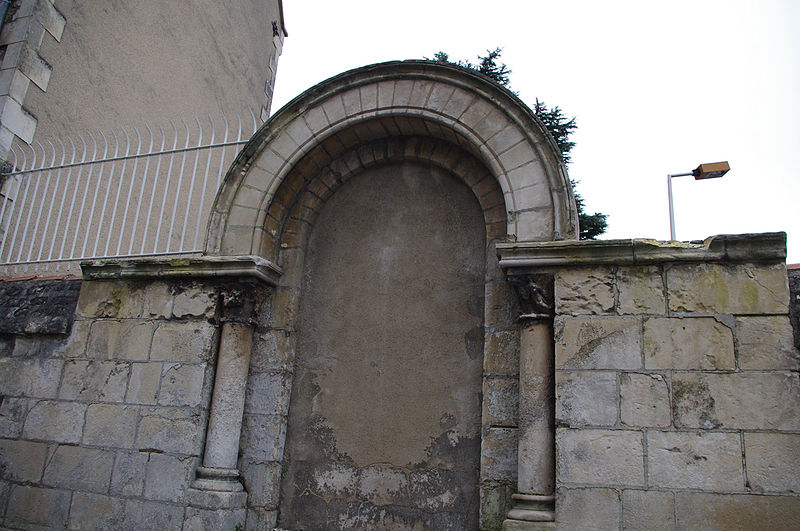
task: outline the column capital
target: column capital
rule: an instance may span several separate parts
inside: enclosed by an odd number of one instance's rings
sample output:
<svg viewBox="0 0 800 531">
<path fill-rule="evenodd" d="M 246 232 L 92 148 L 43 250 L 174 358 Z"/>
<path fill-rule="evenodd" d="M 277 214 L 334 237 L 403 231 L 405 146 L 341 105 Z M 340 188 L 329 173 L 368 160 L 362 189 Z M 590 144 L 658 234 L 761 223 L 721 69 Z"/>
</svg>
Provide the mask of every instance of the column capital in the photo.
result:
<svg viewBox="0 0 800 531">
<path fill-rule="evenodd" d="M 514 288 L 518 297 L 520 312 L 519 318 L 521 322 L 549 320 L 553 318 L 555 309 L 554 298 L 554 278 L 552 274 L 515 274 L 508 276 L 508 281 Z"/>
</svg>

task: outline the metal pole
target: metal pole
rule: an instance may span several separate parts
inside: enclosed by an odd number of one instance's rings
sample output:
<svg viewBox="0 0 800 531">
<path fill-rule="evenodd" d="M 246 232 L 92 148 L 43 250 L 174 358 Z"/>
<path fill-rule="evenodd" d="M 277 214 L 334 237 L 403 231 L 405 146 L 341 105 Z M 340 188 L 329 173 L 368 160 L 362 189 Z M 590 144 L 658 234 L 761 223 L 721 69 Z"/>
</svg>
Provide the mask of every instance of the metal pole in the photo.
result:
<svg viewBox="0 0 800 531">
<path fill-rule="evenodd" d="M 688 176 L 693 175 L 692 171 L 687 173 L 671 174 L 667 174 L 668 190 L 669 216 L 670 226 L 670 240 L 676 240 L 674 213 L 673 197 L 671 179 L 674 177 Z"/>
</svg>

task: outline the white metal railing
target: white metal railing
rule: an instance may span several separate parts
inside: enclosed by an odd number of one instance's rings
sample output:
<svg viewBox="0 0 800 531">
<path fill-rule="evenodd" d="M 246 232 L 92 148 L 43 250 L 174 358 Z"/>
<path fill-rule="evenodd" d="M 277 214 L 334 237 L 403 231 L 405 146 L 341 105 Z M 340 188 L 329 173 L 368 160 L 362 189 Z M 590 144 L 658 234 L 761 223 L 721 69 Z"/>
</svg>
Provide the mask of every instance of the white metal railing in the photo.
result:
<svg viewBox="0 0 800 531">
<path fill-rule="evenodd" d="M 201 252 L 212 203 L 227 168 L 258 126 L 255 114 L 251 111 L 252 131 L 243 138 L 243 120 L 237 115 L 234 140 L 227 119 L 223 117 L 224 133 L 220 136 L 210 116 L 206 125 L 195 119 L 196 132 L 184 121 L 181 129 L 170 121 L 171 133 L 160 126 L 156 135 L 147 124 L 144 141 L 138 129 L 133 127 L 133 139 L 124 128 L 119 135 L 113 130 L 110 139 L 100 132 L 98 141 L 93 134 L 78 137 L 77 147 L 73 140 L 38 143 L 13 147 L 9 161 L 14 169 L 5 175 L 0 191 L 0 274 L 60 273 L 77 272 L 78 261 L 85 259 L 193 254 Z"/>
</svg>

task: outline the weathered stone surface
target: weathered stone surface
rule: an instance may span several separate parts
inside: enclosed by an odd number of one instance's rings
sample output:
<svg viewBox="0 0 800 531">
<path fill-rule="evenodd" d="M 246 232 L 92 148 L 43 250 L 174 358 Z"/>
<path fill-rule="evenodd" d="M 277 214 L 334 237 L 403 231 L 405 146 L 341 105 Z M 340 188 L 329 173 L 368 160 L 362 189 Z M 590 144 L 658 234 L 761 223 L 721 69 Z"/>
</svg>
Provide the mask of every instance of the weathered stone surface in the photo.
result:
<svg viewBox="0 0 800 531">
<path fill-rule="evenodd" d="M 622 423 L 630 426 L 653 427 L 664 427 L 671 425 L 671 411 L 668 386 L 664 376 L 657 374 L 623 373 L 620 376 L 620 418 Z"/>
<path fill-rule="evenodd" d="M 81 283 L 81 288 L 77 306 L 78 315 L 88 318 L 108 317 L 129 318 L 139 317 L 141 313 L 144 292 L 131 282 L 115 281 L 86 281 Z"/>
<path fill-rule="evenodd" d="M 72 490 L 81 490 L 102 493 L 107 492 L 113 466 L 114 454 L 108 451 L 82 447 L 61 445 L 57 447 L 44 470 L 43 483 L 50 486 Z"/>
<path fill-rule="evenodd" d="M 629 530 L 675 531 L 675 517 L 674 512 L 675 506 L 674 493 L 670 492 L 633 490 L 624 490 L 622 494 L 622 530 Z"/>
<path fill-rule="evenodd" d="M 766 529 L 778 531 L 789 531 L 797 528 L 797 523 L 800 519 L 800 504 L 797 497 L 717 494 L 693 492 L 677 492 L 676 499 L 677 529 L 704 529 L 716 531 L 723 531 L 733 529 Z"/>
<path fill-rule="evenodd" d="M 63 360 L 49 359 L 0 358 L 0 394 L 7 396 L 23 396 L 33 398 L 56 398 L 58 384 L 63 365 Z"/>
<path fill-rule="evenodd" d="M 611 372 L 588 371 L 568 372 L 556 371 L 556 424 L 568 427 L 575 427 L 587 425 L 602 426 L 613 426 L 617 423 L 618 411 L 618 396 L 616 374 Z"/>
<path fill-rule="evenodd" d="M 558 428 L 556 432 L 556 457 L 557 477 L 562 484 L 572 483 L 607 486 L 644 486 L 644 469 L 642 436 L 641 432 L 594 429 L 574 429 Z"/>
<path fill-rule="evenodd" d="M 245 413 L 243 420 L 241 440 L 241 449 L 243 456 L 255 462 L 264 463 L 278 461 L 282 458 L 286 432 L 286 422 L 284 417 L 267 415 L 260 415 Z"/>
<path fill-rule="evenodd" d="M 125 499 L 81 492 L 77 492 L 73 495 L 68 524 L 68 529 L 122 529 L 128 527 L 132 522 L 125 523 Z"/>
<path fill-rule="evenodd" d="M 519 332 L 519 328 L 511 330 L 500 330 L 492 332 L 487 332 L 485 337 L 484 368 L 484 373 L 511 376 L 517 375 L 519 368 L 519 347 L 520 343 Z"/>
<path fill-rule="evenodd" d="M 146 467 L 150 453 L 142 452 L 117 452 L 111 479 L 110 490 L 111 494 L 119 494 L 125 496 L 141 496 L 143 491 Z"/>
<path fill-rule="evenodd" d="M 676 427 L 713 429 L 711 428 L 800 430 L 800 384 L 796 373 L 789 372 L 716 374 L 706 373 L 677 373 L 673 374 L 673 416 Z"/>
<path fill-rule="evenodd" d="M 623 314 L 665 314 L 666 306 L 662 276 L 661 266 L 631 266 L 629 267 L 620 267 L 616 273 L 616 284 L 618 292 L 618 304 L 619 312 Z"/>
<path fill-rule="evenodd" d="M 649 369 L 684 369 L 733 370 L 735 366 L 733 330 L 711 317 L 687 317 L 685 318 L 652 318 L 644 320 L 644 343 L 645 367 Z"/>
<path fill-rule="evenodd" d="M 172 313 L 173 300 L 170 286 L 167 282 L 156 281 L 147 284 L 144 291 L 142 316 L 146 318 L 169 318 Z"/>
<path fill-rule="evenodd" d="M 596 314 L 610 313 L 614 310 L 613 277 L 611 271 L 605 267 L 598 267 L 594 268 L 578 268 L 559 271 L 555 280 L 556 312 L 561 315 Z"/>
<path fill-rule="evenodd" d="M 248 508 L 247 513 L 247 522 L 246 531 L 260 531 L 263 529 L 274 529 L 277 525 L 277 510 L 272 510 L 257 508 Z"/>
<path fill-rule="evenodd" d="M 154 529 L 175 530 L 180 529 L 183 523 L 184 507 L 149 501 L 127 500 L 125 508 L 125 516 L 126 522 L 132 523 L 132 530 L 145 529 Z"/>
<path fill-rule="evenodd" d="M 666 269 L 669 303 L 670 310 L 680 312 L 707 312 L 729 314 L 755 314 L 774 313 L 783 314 L 787 313 L 788 297 L 788 285 L 785 266 L 781 264 L 771 265 L 755 265 L 747 264 L 725 265 L 709 263 L 699 264 L 676 264 Z"/>
<path fill-rule="evenodd" d="M 162 369 L 162 363 L 152 362 L 147 363 L 131 363 L 131 372 L 125 399 L 126 403 L 139 404 L 155 404 L 157 400 Z"/>
<path fill-rule="evenodd" d="M 32 280 L 0 283 L 0 313 L 3 317 L 0 321 L 0 334 L 67 334 L 70 330 L 81 284 L 80 280 Z"/>
<path fill-rule="evenodd" d="M 21 434 L 25 417 L 35 401 L 22 398 L 3 397 L 3 399 L 0 403 L 0 437 L 5 438 L 18 438 Z"/>
<path fill-rule="evenodd" d="M 747 478 L 750 488 L 758 492 L 783 492 L 800 493 L 800 434 L 764 433 L 745 433 L 744 438 Z"/>
<path fill-rule="evenodd" d="M 556 497 L 556 518 L 559 528 L 574 530 L 585 530 L 618 529 L 620 518 L 620 501 L 618 492 L 612 489 L 596 488 L 571 489 L 562 487 L 557 490 Z"/>
<path fill-rule="evenodd" d="M 251 371 L 248 376 L 244 412 L 262 415 L 286 415 L 288 410 L 291 391 L 291 374 L 281 371 L 271 371 L 264 373 L 255 373 Z"/>
<path fill-rule="evenodd" d="M 202 443 L 202 435 L 205 422 L 204 416 L 200 411 L 181 408 L 160 407 L 156 408 L 142 408 L 136 442 L 139 450 L 148 450 L 152 449 L 189 455 L 199 455 Z"/>
<path fill-rule="evenodd" d="M 28 439 L 52 441 L 62 443 L 80 443 L 84 422 L 84 417 L 87 405 L 72 402 L 40 401 L 35 403 L 28 413 L 23 430 L 23 437 Z"/>
<path fill-rule="evenodd" d="M 391 505 L 400 500 L 404 500 L 411 496 L 410 490 L 414 486 L 409 484 L 409 479 L 402 470 L 391 467 L 379 465 L 374 465 L 365 468 L 359 473 L 357 490 L 359 499 L 363 499 L 375 505 Z"/>
<path fill-rule="evenodd" d="M 578 318 L 556 317 L 554 330 L 556 349 L 555 369 L 637 369 L 642 367 L 641 348 L 641 322 L 639 318 L 631 317 L 582 317 Z"/>
<path fill-rule="evenodd" d="M 83 444 L 99 446 L 109 446 L 123 448 L 129 448 L 133 447 L 136 425 L 138 418 L 138 407 L 125 405 L 97 404 L 90 404 L 87 409 L 83 437 Z"/>
<path fill-rule="evenodd" d="M 209 317 L 213 316 L 216 309 L 216 294 L 213 288 L 205 287 L 194 284 L 192 286 L 178 290 L 175 294 L 172 312 L 174 317 L 178 318 L 191 317 Z"/>
<path fill-rule="evenodd" d="M 495 426 L 506 426 L 513 427 L 517 426 L 518 421 L 519 399 L 520 394 L 518 378 L 484 377 L 483 406 L 483 418 L 485 423 Z"/>
<path fill-rule="evenodd" d="M 481 480 L 517 480 L 518 430 L 513 428 L 491 428 L 485 431 L 481 441 Z"/>
<path fill-rule="evenodd" d="M 12 356 L 28 358 L 47 358 L 82 357 L 85 352 L 90 321 L 74 321 L 68 336 L 44 334 L 37 334 L 29 336 L 15 336 Z"/>
<path fill-rule="evenodd" d="M 248 504 L 252 506 L 273 508 L 278 506 L 279 496 L 281 472 L 281 462 L 259 463 L 244 459 L 240 461 L 240 469 L 248 495 Z"/>
<path fill-rule="evenodd" d="M 144 494 L 145 498 L 155 500 L 176 502 L 182 500 L 189 481 L 189 475 L 193 468 L 194 458 L 190 457 L 178 457 L 150 452 L 147 467 Z"/>
<path fill-rule="evenodd" d="M 244 528 L 246 517 L 246 508 L 212 510 L 187 507 L 183 527 L 183 531 L 205 531 L 211 529 L 236 529 L 237 525 Z"/>
<path fill-rule="evenodd" d="M 152 322 L 141 320 L 126 320 L 122 321 L 110 320 L 100 320 L 92 323 L 85 357 L 108 360 L 134 360 L 139 361 L 147 359 L 149 352 L 154 326 Z"/>
<path fill-rule="evenodd" d="M 6 516 L 3 523 L 5 527 L 13 528 L 54 529 L 64 529 L 66 525 L 70 506 L 71 493 L 65 490 L 15 485 L 11 485 Z"/>
<path fill-rule="evenodd" d="M 720 491 L 742 491 L 744 487 L 740 435 L 733 433 L 683 432 L 648 431 L 647 436 L 647 451 L 649 467 L 649 486 L 654 487 L 679 488 L 690 488 Z"/>
<path fill-rule="evenodd" d="M 203 396 L 206 368 L 206 363 L 196 364 L 177 363 L 173 364 L 165 363 L 162 369 L 161 383 L 158 401 L 158 405 L 183 406 L 197 406 L 203 403 Z"/>
<path fill-rule="evenodd" d="M 77 400 L 90 402 L 99 401 L 122 402 L 124 398 L 126 385 L 130 370 L 130 364 L 125 362 L 86 360 L 67 360 L 65 364 L 63 378 L 58 398 L 69 400 Z"/>
<path fill-rule="evenodd" d="M 800 351 L 794 347 L 792 339 L 792 328 L 788 318 L 784 316 L 750 316 L 735 318 L 736 338 L 739 367 L 744 370 L 800 370 Z"/>
<path fill-rule="evenodd" d="M 290 371 L 293 367 L 295 347 L 295 335 L 291 334 L 284 330 L 271 330 L 269 331 L 255 335 L 253 349 L 251 355 L 251 363 L 250 370 L 254 373 L 263 373 L 273 371 Z"/>
<path fill-rule="evenodd" d="M 516 328 L 518 325 L 517 321 L 519 313 L 518 308 L 517 297 L 509 283 L 505 281 L 497 281 L 493 282 L 487 282 L 484 290 L 486 305 L 485 325 L 487 329 L 500 329 L 504 330 Z"/>
<path fill-rule="evenodd" d="M 41 478 L 45 460 L 47 455 L 47 448 L 45 444 L 27 441 L 0 439 L 0 475 L 3 479 L 21 482 L 38 482 Z"/>
<path fill-rule="evenodd" d="M 212 342 L 215 331 L 214 326 L 205 321 L 192 321 L 190 322 L 162 322 L 157 327 L 153 339 L 150 358 L 152 360 L 199 362 L 209 361 L 213 357 Z"/>
</svg>

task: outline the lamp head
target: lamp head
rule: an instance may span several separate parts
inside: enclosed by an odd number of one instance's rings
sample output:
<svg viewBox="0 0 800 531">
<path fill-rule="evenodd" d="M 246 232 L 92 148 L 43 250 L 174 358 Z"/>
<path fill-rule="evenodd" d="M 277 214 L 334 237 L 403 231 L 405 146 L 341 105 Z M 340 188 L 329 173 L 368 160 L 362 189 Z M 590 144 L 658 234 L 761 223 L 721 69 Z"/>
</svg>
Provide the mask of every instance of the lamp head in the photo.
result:
<svg viewBox="0 0 800 531">
<path fill-rule="evenodd" d="M 710 163 L 702 164 L 692 171 L 692 174 L 696 180 L 708 179 L 721 177 L 731 169 L 727 161 L 722 162 Z"/>
</svg>

